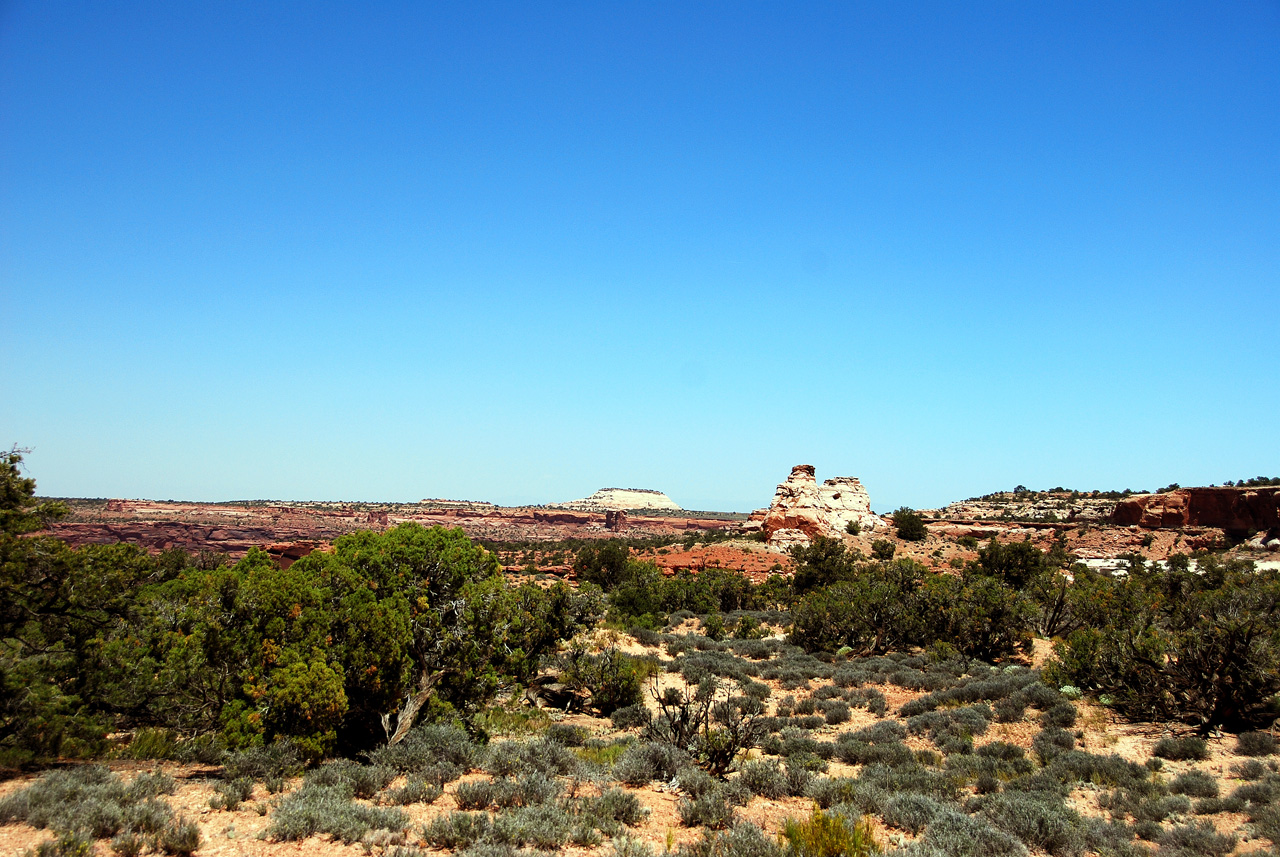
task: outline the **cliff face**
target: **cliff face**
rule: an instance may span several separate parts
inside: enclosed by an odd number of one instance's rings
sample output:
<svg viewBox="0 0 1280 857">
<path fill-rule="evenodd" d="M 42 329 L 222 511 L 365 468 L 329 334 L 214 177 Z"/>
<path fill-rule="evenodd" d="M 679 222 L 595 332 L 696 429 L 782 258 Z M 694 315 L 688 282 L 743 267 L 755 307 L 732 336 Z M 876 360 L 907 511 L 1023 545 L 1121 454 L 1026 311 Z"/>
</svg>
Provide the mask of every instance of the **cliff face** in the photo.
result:
<svg viewBox="0 0 1280 857">
<path fill-rule="evenodd" d="M 798 544 L 806 544 L 819 535 L 833 537 L 841 535 L 850 522 L 856 522 L 865 530 L 873 530 L 883 524 L 871 510 L 868 494 L 857 478 L 845 477 L 828 479 L 818 486 L 813 465 L 796 465 L 787 480 L 779 485 L 762 525 L 771 546 L 785 548 Z"/>
<path fill-rule="evenodd" d="M 1201 487 L 1178 489 L 1167 493 L 1134 496 L 1118 503 L 1111 516 L 1111 523 L 1122 526 L 1137 526 L 1148 529 L 1194 527 L 1214 527 L 1238 537 L 1253 531 L 1267 531 L 1280 530 L 1280 488 Z"/>
</svg>

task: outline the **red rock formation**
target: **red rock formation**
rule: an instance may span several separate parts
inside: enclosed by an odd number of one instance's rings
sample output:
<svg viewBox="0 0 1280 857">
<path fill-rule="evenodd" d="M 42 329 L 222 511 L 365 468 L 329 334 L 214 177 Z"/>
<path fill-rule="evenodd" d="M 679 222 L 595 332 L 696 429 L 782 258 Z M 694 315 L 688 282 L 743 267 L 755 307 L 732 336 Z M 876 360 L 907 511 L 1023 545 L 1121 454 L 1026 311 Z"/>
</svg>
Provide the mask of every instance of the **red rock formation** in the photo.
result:
<svg viewBox="0 0 1280 857">
<path fill-rule="evenodd" d="M 837 536 L 843 533 L 847 524 L 854 521 L 868 531 L 881 525 L 879 519 L 871 512 L 869 497 L 858 479 L 847 477 L 828 479 L 820 486 L 816 484 L 815 469 L 812 465 L 796 465 L 787 480 L 779 485 L 771 505 L 763 521 L 763 528 L 771 545 L 778 547 L 788 547 L 795 544 L 806 544 L 816 536 Z"/>
<path fill-rule="evenodd" d="M 1148 529 L 1198 527 L 1220 528 L 1230 534 L 1238 536 L 1253 531 L 1266 531 L 1280 529 L 1280 488 L 1197 487 L 1179 489 L 1165 493 L 1133 496 L 1118 503 L 1111 517 L 1112 524 L 1124 526 L 1137 526 Z"/>
</svg>

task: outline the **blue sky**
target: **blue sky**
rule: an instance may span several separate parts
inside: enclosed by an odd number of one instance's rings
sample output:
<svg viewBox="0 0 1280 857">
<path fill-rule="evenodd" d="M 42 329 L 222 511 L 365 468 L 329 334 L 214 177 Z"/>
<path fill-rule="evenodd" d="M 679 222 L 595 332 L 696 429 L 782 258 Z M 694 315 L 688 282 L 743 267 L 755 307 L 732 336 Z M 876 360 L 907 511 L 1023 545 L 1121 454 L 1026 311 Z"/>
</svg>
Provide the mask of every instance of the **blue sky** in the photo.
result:
<svg viewBox="0 0 1280 857">
<path fill-rule="evenodd" d="M 533 504 L 575 498 L 604 486 L 660 488 L 688 508 L 746 510 L 764 505 L 794 463 L 864 479 L 876 508 L 925 507 L 1015 485 L 1145 489 L 1280 473 L 1280 3 L 455 4 L 9 3 L 0 8 L 0 291 L 7 317 L 0 343 L 0 440 L 34 448 L 28 465 L 44 494 L 217 500 L 235 498 L 410 500 L 434 496 Z"/>
</svg>

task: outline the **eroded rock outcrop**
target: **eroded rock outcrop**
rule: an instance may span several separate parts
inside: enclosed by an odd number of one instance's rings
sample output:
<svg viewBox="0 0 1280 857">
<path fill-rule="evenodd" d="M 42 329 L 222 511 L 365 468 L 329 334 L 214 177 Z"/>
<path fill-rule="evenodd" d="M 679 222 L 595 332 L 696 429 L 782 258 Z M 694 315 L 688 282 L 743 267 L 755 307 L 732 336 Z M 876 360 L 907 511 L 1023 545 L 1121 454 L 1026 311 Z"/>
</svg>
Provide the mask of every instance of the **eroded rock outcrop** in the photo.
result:
<svg viewBox="0 0 1280 857">
<path fill-rule="evenodd" d="M 1124 526 L 1138 526 L 1146 529 L 1200 527 L 1220 528 L 1227 533 L 1238 537 L 1258 532 L 1280 531 L 1280 488 L 1195 487 L 1178 489 L 1158 494 L 1136 495 L 1118 503 L 1110 518 L 1113 524 Z"/>
<path fill-rule="evenodd" d="M 785 548 L 798 544 L 807 544 L 818 535 L 835 537 L 845 532 L 849 522 L 856 522 L 865 532 L 883 526 L 882 521 L 871 511 L 868 493 L 857 478 L 839 477 L 826 480 L 818 486 L 813 465 L 796 465 L 787 480 L 779 485 L 762 524 L 770 546 Z"/>
</svg>

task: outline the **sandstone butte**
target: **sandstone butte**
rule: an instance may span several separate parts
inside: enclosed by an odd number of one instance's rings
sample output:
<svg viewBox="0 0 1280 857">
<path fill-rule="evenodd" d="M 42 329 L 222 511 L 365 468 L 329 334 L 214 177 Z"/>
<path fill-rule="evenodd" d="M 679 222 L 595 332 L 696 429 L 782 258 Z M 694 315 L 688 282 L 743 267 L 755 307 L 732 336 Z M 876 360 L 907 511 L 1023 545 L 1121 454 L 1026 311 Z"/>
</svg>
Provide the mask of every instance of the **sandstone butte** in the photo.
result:
<svg viewBox="0 0 1280 857">
<path fill-rule="evenodd" d="M 850 523 L 855 523 L 864 530 L 872 531 L 885 525 L 871 510 L 868 493 L 857 478 L 838 477 L 825 480 L 821 485 L 817 485 L 814 466 L 803 464 L 794 466 L 787 480 L 778 485 L 772 502 L 761 523 L 770 546 L 783 549 L 808 543 L 816 536 L 841 537 Z"/>
<path fill-rule="evenodd" d="M 650 489 L 633 489 L 603 488 L 586 498 L 552 505 L 556 507 L 587 511 L 625 511 L 648 510 L 682 511 L 681 507 L 664 493 Z"/>
</svg>

